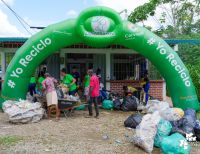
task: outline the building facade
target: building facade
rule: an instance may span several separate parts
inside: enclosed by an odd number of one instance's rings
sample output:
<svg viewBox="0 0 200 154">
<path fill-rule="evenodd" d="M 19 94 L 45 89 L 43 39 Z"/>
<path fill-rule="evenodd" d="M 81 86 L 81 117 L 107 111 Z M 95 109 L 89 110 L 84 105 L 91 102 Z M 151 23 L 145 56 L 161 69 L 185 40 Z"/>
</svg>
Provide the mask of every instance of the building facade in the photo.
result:
<svg viewBox="0 0 200 154">
<path fill-rule="evenodd" d="M 47 58 L 40 66 L 47 66 L 47 71 L 52 74 L 55 78 L 60 79 L 60 69 L 66 68 L 69 73 L 71 73 L 74 66 L 80 74 L 80 84 L 81 84 L 86 73 L 88 68 L 92 67 L 94 70 L 101 69 L 101 77 L 104 84 L 107 90 L 116 91 L 114 92 L 122 93 L 124 85 L 131 85 L 135 87 L 140 87 L 139 81 L 143 76 L 145 71 L 150 69 L 151 63 L 141 55 L 131 49 L 128 49 L 122 46 L 116 45 L 112 45 L 105 48 L 93 48 L 88 46 L 84 44 L 78 44 L 63 48 L 56 52 L 52 55 Z M 28 38 L 0 38 L 1 65 L 1 76 L 4 76 L 9 63 L 16 52 L 24 43 Z M 166 95 L 166 86 L 165 82 L 161 77 L 160 79 L 153 77 L 155 78 L 150 78 L 151 87 L 150 90 L 150 95 L 156 98 L 161 100 L 165 99 Z M 153 76 L 154 72 L 150 72 L 149 76 Z"/>
</svg>

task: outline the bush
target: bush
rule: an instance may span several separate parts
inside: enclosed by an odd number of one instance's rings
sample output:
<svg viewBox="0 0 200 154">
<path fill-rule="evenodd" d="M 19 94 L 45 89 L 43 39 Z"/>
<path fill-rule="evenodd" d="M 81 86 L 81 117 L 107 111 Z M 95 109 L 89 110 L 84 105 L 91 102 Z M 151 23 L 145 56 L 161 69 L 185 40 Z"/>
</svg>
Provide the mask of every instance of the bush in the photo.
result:
<svg viewBox="0 0 200 154">
<path fill-rule="evenodd" d="M 200 99 L 200 64 L 196 64 L 198 65 L 187 65 L 187 67 L 190 73 L 190 75 L 193 81 L 195 88 L 196 86 L 196 90 L 198 97 L 199 101 Z"/>
</svg>

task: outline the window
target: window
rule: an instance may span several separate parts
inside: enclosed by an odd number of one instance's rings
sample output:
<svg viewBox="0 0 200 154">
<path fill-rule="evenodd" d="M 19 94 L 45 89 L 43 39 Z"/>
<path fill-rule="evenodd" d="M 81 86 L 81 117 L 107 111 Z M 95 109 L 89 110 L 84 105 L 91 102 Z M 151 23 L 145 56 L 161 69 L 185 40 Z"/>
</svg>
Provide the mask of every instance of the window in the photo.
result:
<svg viewBox="0 0 200 154">
<path fill-rule="evenodd" d="M 112 54 L 111 57 L 111 75 L 111 80 L 132 80 L 136 79 L 136 80 L 141 78 L 145 71 L 146 69 L 147 71 L 146 59 L 142 56 L 138 54 Z"/>
<path fill-rule="evenodd" d="M 6 53 L 6 69 L 14 56 L 15 53 Z"/>
</svg>

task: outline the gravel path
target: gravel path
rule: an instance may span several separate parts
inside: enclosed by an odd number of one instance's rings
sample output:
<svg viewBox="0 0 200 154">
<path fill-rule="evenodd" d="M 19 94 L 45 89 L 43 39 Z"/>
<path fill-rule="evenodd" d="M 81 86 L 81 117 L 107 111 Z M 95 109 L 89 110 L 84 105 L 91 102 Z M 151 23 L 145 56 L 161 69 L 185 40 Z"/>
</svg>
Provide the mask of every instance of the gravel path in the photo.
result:
<svg viewBox="0 0 200 154">
<path fill-rule="evenodd" d="M 7 148 L 0 145 L 0 154 L 64 154 L 62 153 L 69 154 L 144 154 L 144 152 L 130 143 L 125 136 L 132 136 L 134 131 L 124 128 L 123 123 L 126 118 L 131 114 L 131 112 L 127 113 L 120 112 L 108 111 L 102 110 L 100 119 L 90 118 L 85 118 L 88 112 L 84 111 L 75 111 L 72 117 L 67 118 L 67 119 L 63 117 L 58 123 L 52 120 L 43 120 L 38 123 L 21 125 L 17 125 L 9 124 L 6 119 L 4 114 L 0 112 L 0 136 L 6 136 L 6 135 L 23 137 L 21 138 L 23 139 L 16 144 Z M 159 149 L 156 149 L 152 152 L 155 154 L 159 154 L 161 153 Z M 104 135 L 108 135 L 109 139 L 103 139 Z M 199 153 L 194 149 L 192 153 Z"/>
</svg>

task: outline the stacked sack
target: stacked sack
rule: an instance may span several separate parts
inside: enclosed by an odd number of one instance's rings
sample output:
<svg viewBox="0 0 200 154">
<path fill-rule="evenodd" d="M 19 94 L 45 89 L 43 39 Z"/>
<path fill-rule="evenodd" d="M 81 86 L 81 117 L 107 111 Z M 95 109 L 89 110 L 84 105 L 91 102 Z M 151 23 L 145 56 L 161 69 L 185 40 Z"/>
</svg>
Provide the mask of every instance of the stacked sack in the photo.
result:
<svg viewBox="0 0 200 154">
<path fill-rule="evenodd" d="M 8 116 L 10 122 L 13 123 L 34 123 L 39 121 L 43 118 L 44 114 L 44 110 L 39 102 L 32 103 L 26 100 L 14 101 L 12 101 L 8 100 L 3 103 L 3 110 Z"/>
<path fill-rule="evenodd" d="M 172 133 L 173 126 L 170 121 L 178 121 L 183 118 L 184 114 L 184 110 L 177 108 L 170 108 L 168 103 L 166 102 L 162 102 L 154 100 L 148 102 L 148 104 L 145 109 L 148 114 L 143 116 L 141 123 L 138 124 L 136 128 L 136 133 L 133 138 L 133 143 L 138 146 L 145 150 L 146 152 L 151 153 L 153 150 L 153 146 L 160 148 L 164 154 L 168 154 L 170 152 L 175 154 L 184 153 L 182 154 L 187 154 L 190 152 L 191 148 L 187 141 L 185 137 L 179 133 Z M 134 125 L 136 124 L 135 122 Z"/>
</svg>

